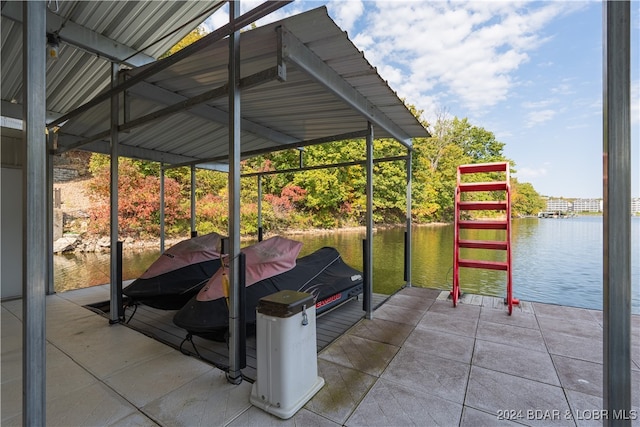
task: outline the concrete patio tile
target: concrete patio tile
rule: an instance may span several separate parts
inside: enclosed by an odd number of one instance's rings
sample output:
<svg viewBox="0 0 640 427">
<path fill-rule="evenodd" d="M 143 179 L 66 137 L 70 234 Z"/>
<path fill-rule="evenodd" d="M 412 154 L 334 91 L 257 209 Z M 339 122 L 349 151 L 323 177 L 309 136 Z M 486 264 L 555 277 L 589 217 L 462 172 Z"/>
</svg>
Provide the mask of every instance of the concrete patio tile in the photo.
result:
<svg viewBox="0 0 640 427">
<path fill-rule="evenodd" d="M 419 310 L 388 304 L 384 304 L 383 306 L 374 311 L 374 317 L 381 319 L 415 326 L 420 320 L 424 314 L 424 310 Z"/>
<path fill-rule="evenodd" d="M 172 352 L 149 359 L 120 371 L 112 376 L 106 378 L 105 382 L 120 394 L 139 407 L 144 405 L 201 376 L 211 375 L 215 368 L 201 361 L 183 354 L 177 351 Z"/>
<path fill-rule="evenodd" d="M 342 425 L 351 414 L 376 381 L 376 377 L 367 374 L 356 370 L 340 366 L 330 362 L 320 359 L 318 362 L 318 375 L 325 380 L 325 386 L 303 407 L 308 410 L 323 417 Z"/>
<path fill-rule="evenodd" d="M 512 421 L 507 420 L 502 417 L 499 419 L 497 414 L 484 412 L 471 407 L 465 406 L 463 410 L 462 419 L 460 423 L 460 427 L 474 427 L 483 426 L 506 427 L 514 427 L 523 425 Z"/>
<path fill-rule="evenodd" d="M 410 287 L 406 287 L 397 292 L 402 295 L 407 295 L 419 297 L 428 299 L 433 300 L 437 299 L 440 294 L 443 290 L 432 288 L 424 288 L 414 286 Z"/>
<path fill-rule="evenodd" d="M 149 418 L 140 412 L 136 412 L 125 417 L 108 425 L 110 426 L 117 427 L 125 426 L 148 427 L 159 427 L 159 425 Z"/>
<path fill-rule="evenodd" d="M 69 426 L 118 425 L 121 420 L 138 412 L 137 408 L 103 384 L 98 382 L 92 385 L 61 396 L 55 399 L 48 399 L 46 411 L 47 426 Z"/>
<path fill-rule="evenodd" d="M 462 405 L 388 381 L 379 379 L 346 422 L 345 426 L 406 426 L 410 425 L 421 426 L 443 426 L 458 425 L 462 410 Z"/>
<path fill-rule="evenodd" d="M 49 340 L 66 353 L 74 355 L 74 360 L 99 378 L 103 379 L 110 376 L 119 371 L 139 363 L 168 353 L 175 352 L 175 350 L 153 339 L 122 325 L 109 325 L 106 320 L 97 315 L 86 320 L 78 331 L 75 326 L 67 330 L 73 335 Z M 97 358 L 96 355 L 104 355 Z"/>
<path fill-rule="evenodd" d="M 286 420 L 281 419 L 262 410 L 254 406 L 253 406 L 225 426 L 228 427 L 269 427 L 276 426 L 293 427 L 297 426 L 322 427 L 339 427 L 340 425 L 314 413 L 306 409 L 302 408 L 293 416 Z"/>
<path fill-rule="evenodd" d="M 456 313 L 452 312 L 444 313 L 428 311 L 424 315 L 421 320 L 416 326 L 416 328 L 423 329 L 436 330 L 447 333 L 470 337 L 475 337 L 477 328 L 478 320 L 477 318 L 461 316 L 456 316 Z"/>
<path fill-rule="evenodd" d="M 565 389 L 574 390 L 586 394 L 602 397 L 603 369 L 603 364 L 591 362 L 555 355 L 551 355 L 562 385 Z"/>
<path fill-rule="evenodd" d="M 587 361 L 602 363 L 603 357 L 602 340 L 585 338 L 559 333 L 543 332 L 543 336 L 550 354 L 564 356 Z"/>
<path fill-rule="evenodd" d="M 22 322 L 22 299 L 16 299 L 12 300 L 2 301 L 1 306 Z"/>
<path fill-rule="evenodd" d="M 473 365 L 525 378 L 559 386 L 560 382 L 556 373 L 553 363 L 549 354 L 545 352 L 533 351 L 529 349 L 513 347 L 513 346 L 480 340 L 476 340 L 476 343 L 473 355 Z"/>
<path fill-rule="evenodd" d="M 22 379 L 20 374 L 17 378 L 5 381 L 4 378 L 0 387 L 0 417 L 1 415 L 0 426 L 13 425 L 11 420 L 18 417 L 14 425 L 22 425 L 22 420 L 21 416 L 22 408 Z M 3 377 L 4 375 L 4 366 L 3 368 Z"/>
<path fill-rule="evenodd" d="M 223 371 L 216 369 L 211 370 L 165 395 L 143 406 L 142 410 L 156 422 L 164 426 L 222 426 L 234 420 L 251 407 L 249 400 L 252 384 L 245 381 L 238 385 L 229 384 Z"/>
<path fill-rule="evenodd" d="M 413 326 L 402 323 L 393 322 L 375 318 L 371 320 L 367 319 L 363 319 L 355 325 L 352 329 L 348 331 L 348 334 L 396 346 L 401 346 L 414 328 Z"/>
<path fill-rule="evenodd" d="M 46 370 L 47 374 L 46 381 L 46 391 L 47 399 L 55 399 L 98 382 L 96 378 L 78 365 L 67 355 L 51 344 L 46 344 Z"/>
<path fill-rule="evenodd" d="M 5 352 L 23 348 L 22 347 L 22 321 L 6 308 L 3 303 L 0 313 L 0 337 L 2 356 Z"/>
<path fill-rule="evenodd" d="M 541 333 L 539 330 L 504 324 L 500 324 L 482 320 L 482 314 L 478 326 L 475 338 L 503 344 L 507 344 L 514 347 L 531 349 L 531 350 L 547 352 L 547 349 Z"/>
<path fill-rule="evenodd" d="M 404 347 L 397 354 L 383 374 L 381 378 L 397 383 L 414 390 L 429 393 L 457 403 L 463 403 L 470 365 L 463 363 L 439 357 L 411 347 Z"/>
<path fill-rule="evenodd" d="M 578 427 L 594 427 L 603 425 L 603 418 L 614 419 L 620 419 L 619 416 L 626 416 L 631 419 L 631 425 L 635 427 L 640 426 L 640 406 L 636 405 L 632 403 L 631 412 L 627 413 L 613 412 L 603 412 L 603 401 L 601 397 L 588 394 L 581 393 L 577 391 L 567 390 L 567 397 L 572 410 L 572 415 Z"/>
<path fill-rule="evenodd" d="M 414 295 L 408 295 L 401 293 L 397 293 L 391 296 L 385 303 L 385 305 L 388 304 L 412 309 L 426 311 L 433 303 L 435 299 Z"/>
<path fill-rule="evenodd" d="M 100 285 L 79 289 L 74 289 L 73 292 L 68 291 L 66 292 L 60 292 L 55 295 L 68 300 L 76 304 L 81 306 L 95 303 L 110 300 L 110 289 L 109 285 Z M 127 286 L 124 283 L 123 286 Z"/>
<path fill-rule="evenodd" d="M 480 313 L 480 320 L 489 322 L 539 330 L 538 320 L 534 314 L 524 313 L 514 313 L 510 316 L 506 310 L 500 310 L 483 307 Z"/>
<path fill-rule="evenodd" d="M 87 387 L 98 382 L 96 378 L 83 369 L 70 358 L 51 344 L 46 344 L 46 398 L 49 400 L 61 397 Z M 2 354 L 2 386 L 1 390 L 2 406 L 2 418 L 9 417 L 19 414 L 22 409 L 22 353 L 21 349 Z"/>
<path fill-rule="evenodd" d="M 404 346 L 414 348 L 420 351 L 441 357 L 465 363 L 470 364 L 474 345 L 474 339 L 469 337 L 447 333 L 436 330 L 416 328 L 407 339 Z"/>
<path fill-rule="evenodd" d="M 465 405 L 523 424 L 536 426 L 541 425 L 573 425 L 573 421 L 569 423 L 561 417 L 570 410 L 562 388 L 555 386 L 475 366 L 472 366 L 465 401 Z M 559 419 L 548 419 L 553 416 Z"/>
<path fill-rule="evenodd" d="M 597 321 L 577 320 L 565 320 L 559 321 L 555 318 L 545 317 L 540 317 L 538 320 L 542 333 L 546 335 L 561 333 L 574 336 L 602 341 L 603 331 L 602 327 Z"/>
<path fill-rule="evenodd" d="M 320 353 L 319 358 L 339 365 L 358 370 L 377 377 L 381 374 L 398 351 L 399 347 L 350 335 L 343 335 Z"/>
<path fill-rule="evenodd" d="M 451 301 L 435 301 L 431 306 L 428 312 L 438 313 L 448 315 L 453 317 L 462 318 L 473 320 L 477 322 L 481 308 L 480 306 L 463 304 L 459 304 L 454 308 Z"/>
<path fill-rule="evenodd" d="M 571 390 L 567 390 L 566 393 L 571 409 L 571 416 L 578 427 L 590 427 L 603 426 L 603 421 L 601 417 L 601 412 L 603 408 L 602 397 L 590 394 L 586 394 Z"/>
<path fill-rule="evenodd" d="M 582 308 L 535 302 L 533 304 L 535 313 L 538 318 L 544 317 L 548 317 L 565 320 L 573 320 L 598 321 L 598 319 L 593 310 L 586 309 Z"/>
</svg>

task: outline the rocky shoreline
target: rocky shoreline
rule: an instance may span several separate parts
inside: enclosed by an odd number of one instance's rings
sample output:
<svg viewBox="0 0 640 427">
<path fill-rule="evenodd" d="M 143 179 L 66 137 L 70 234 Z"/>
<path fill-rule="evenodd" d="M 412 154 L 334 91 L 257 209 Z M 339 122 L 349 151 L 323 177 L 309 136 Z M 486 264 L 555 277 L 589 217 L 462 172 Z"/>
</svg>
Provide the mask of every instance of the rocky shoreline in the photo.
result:
<svg viewBox="0 0 640 427">
<path fill-rule="evenodd" d="M 111 241 L 109 236 L 95 236 L 83 234 L 78 234 L 66 233 L 64 236 L 54 241 L 53 250 L 54 254 L 73 253 L 106 253 L 110 252 Z M 347 227 L 336 229 L 289 230 L 278 233 L 267 233 L 263 238 L 268 238 L 277 235 L 284 235 L 289 236 L 343 232 L 364 232 L 366 228 L 362 226 L 355 227 Z M 136 239 L 132 237 L 126 237 L 123 241 L 123 250 L 128 251 L 158 249 L 160 248 L 160 241 L 159 237 L 155 239 Z M 165 247 L 170 247 L 179 242 L 189 237 L 173 237 L 165 239 Z M 394 225 L 376 226 L 374 230 L 385 228 L 404 227 L 403 223 Z M 445 223 L 431 223 L 427 224 L 414 225 L 419 227 L 426 226 L 439 226 L 448 225 Z M 255 240 L 254 236 L 242 237 L 241 240 L 246 241 Z"/>
<path fill-rule="evenodd" d="M 53 242 L 53 254 L 74 253 L 109 253 L 111 244 L 110 237 L 106 236 L 102 237 L 86 237 L 76 234 L 66 234 Z M 159 239 L 149 240 L 137 240 L 131 237 L 128 237 L 123 240 L 123 250 L 130 251 L 140 250 L 159 249 L 160 245 Z M 169 247 L 185 238 L 169 238 L 165 240 L 165 245 Z"/>
</svg>

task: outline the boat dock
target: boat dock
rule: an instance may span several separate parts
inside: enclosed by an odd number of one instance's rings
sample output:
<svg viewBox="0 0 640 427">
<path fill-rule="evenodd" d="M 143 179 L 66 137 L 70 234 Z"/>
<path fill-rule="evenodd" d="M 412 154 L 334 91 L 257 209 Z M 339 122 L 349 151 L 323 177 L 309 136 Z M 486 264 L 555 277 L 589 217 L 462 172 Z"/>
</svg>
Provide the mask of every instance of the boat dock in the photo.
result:
<svg viewBox="0 0 640 427">
<path fill-rule="evenodd" d="M 578 426 L 601 425 L 604 417 L 629 417 L 634 425 L 640 425 L 640 316 L 632 315 L 632 411 L 627 414 L 608 414 L 602 411 L 602 311 L 522 301 L 510 317 L 500 298 L 465 294 L 455 309 L 447 298 L 448 291 L 420 288 L 404 288 L 375 310 L 373 320 L 361 319 L 318 353 L 318 374 L 325 379 L 325 386 L 290 420 L 281 420 L 249 404 L 251 381 L 244 381 L 239 385 L 228 384 L 223 371 L 123 324 L 110 325 L 102 315 L 83 307 L 108 298 L 108 286 L 99 286 L 47 296 L 46 362 L 46 421 L 49 426 L 129 425 L 146 426 L 258 426 L 270 425 L 359 426 L 450 425 L 559 425 Z M 22 300 L 2 302 L 1 324 L 2 426 L 22 426 Z"/>
</svg>

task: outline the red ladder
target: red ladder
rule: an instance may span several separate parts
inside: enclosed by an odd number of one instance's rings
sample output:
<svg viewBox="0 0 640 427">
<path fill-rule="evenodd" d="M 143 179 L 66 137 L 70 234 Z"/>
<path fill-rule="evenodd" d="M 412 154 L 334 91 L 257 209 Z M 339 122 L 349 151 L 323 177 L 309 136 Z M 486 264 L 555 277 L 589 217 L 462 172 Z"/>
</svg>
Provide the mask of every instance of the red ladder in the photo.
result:
<svg viewBox="0 0 640 427">
<path fill-rule="evenodd" d="M 454 308 L 461 295 L 459 273 L 460 267 L 486 269 L 506 271 L 507 277 L 507 295 L 505 302 L 508 306 L 509 315 L 512 315 L 512 306 L 520 302 L 512 296 L 511 241 L 511 204 L 509 166 L 508 162 L 491 163 L 460 165 L 457 170 L 457 184 L 455 197 L 454 250 L 454 266 L 452 298 Z M 506 250 L 506 262 L 465 259 L 460 259 L 460 248 L 496 250 Z M 464 229 L 504 230 L 506 234 L 505 240 L 472 240 L 462 239 L 460 231 Z M 477 211 L 480 210 L 505 211 L 505 218 L 500 220 L 464 220 L 460 217 L 463 211 Z M 473 193 L 475 192 L 504 192 L 504 199 L 495 201 L 476 200 L 462 200 L 461 193 Z M 498 172 L 502 174 L 501 180 L 486 182 L 463 182 L 462 174 Z"/>
</svg>

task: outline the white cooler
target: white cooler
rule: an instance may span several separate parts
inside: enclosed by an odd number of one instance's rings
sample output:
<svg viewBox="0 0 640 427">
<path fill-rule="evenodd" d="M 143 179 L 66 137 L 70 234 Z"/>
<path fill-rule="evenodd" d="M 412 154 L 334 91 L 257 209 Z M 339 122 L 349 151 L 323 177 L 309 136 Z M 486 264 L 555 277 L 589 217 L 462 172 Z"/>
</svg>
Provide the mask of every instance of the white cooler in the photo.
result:
<svg viewBox="0 0 640 427">
<path fill-rule="evenodd" d="M 260 299 L 258 304 L 256 332 L 257 346 L 257 379 L 253 385 L 250 400 L 252 404 L 283 419 L 288 419 L 293 415 L 324 386 L 324 379 L 317 375 L 317 365 L 315 307 L 313 296 L 307 293 L 292 291 L 281 291 Z"/>
</svg>

